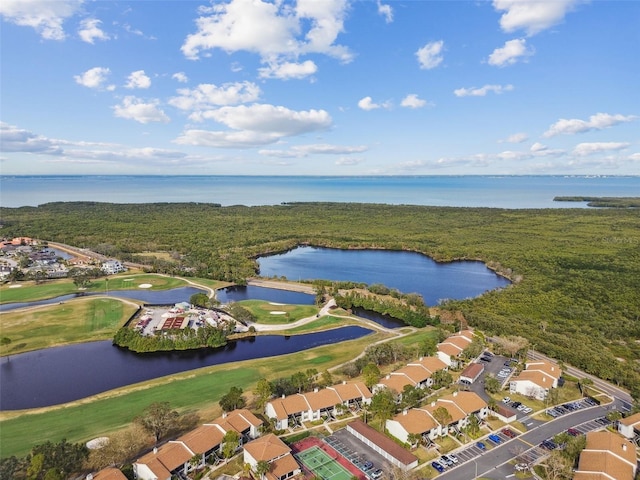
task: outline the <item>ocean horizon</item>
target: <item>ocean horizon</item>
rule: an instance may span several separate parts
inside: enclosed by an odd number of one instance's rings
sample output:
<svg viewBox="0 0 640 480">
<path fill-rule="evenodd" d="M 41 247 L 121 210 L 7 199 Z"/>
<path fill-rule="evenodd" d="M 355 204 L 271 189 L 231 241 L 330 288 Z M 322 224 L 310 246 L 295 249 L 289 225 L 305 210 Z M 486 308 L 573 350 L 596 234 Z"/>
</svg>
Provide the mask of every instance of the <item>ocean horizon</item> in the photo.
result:
<svg viewBox="0 0 640 480">
<path fill-rule="evenodd" d="M 104 202 L 133 204 L 166 202 L 175 203 L 211 203 L 226 206 L 236 205 L 255 206 L 300 202 L 380 203 L 384 204 L 465 207 L 511 208 L 585 208 L 586 202 L 553 202 L 555 196 L 631 197 L 640 195 L 640 176 L 590 175 L 492 175 L 372 176 L 310 176 L 144 175 L 2 175 L 0 179 L 0 206 L 10 208 L 40 205 L 53 202 Z"/>
</svg>

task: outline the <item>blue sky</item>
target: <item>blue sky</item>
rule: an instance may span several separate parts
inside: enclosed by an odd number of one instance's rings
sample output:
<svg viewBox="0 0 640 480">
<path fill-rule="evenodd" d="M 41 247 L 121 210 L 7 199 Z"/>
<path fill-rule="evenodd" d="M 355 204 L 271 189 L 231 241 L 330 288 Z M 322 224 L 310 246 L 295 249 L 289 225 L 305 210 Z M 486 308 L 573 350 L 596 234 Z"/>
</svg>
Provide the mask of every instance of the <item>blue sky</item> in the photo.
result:
<svg viewBox="0 0 640 480">
<path fill-rule="evenodd" d="M 328 175 L 560 174 L 640 175 L 640 1 L 525 0 L 457 1 L 295 0 L 158 1 L 4 0 L 0 2 L 1 30 L 0 167 L 2 174 L 141 174 Z"/>
</svg>

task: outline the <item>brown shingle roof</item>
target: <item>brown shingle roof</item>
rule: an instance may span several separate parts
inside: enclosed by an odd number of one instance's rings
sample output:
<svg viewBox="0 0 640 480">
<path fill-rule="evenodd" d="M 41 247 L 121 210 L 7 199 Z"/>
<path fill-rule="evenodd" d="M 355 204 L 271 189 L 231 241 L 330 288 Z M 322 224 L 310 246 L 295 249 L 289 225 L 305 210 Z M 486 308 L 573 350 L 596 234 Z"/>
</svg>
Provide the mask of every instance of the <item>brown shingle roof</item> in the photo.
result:
<svg viewBox="0 0 640 480">
<path fill-rule="evenodd" d="M 417 461 L 417 457 L 406 450 L 387 437 L 366 424 L 360 420 L 356 420 L 348 424 L 349 427 L 370 441 L 405 465 L 409 465 Z"/>
<path fill-rule="evenodd" d="M 601 472 L 617 480 L 632 480 L 635 472 L 636 460 L 635 448 L 633 444 L 626 439 L 619 435 L 608 431 L 599 431 L 586 433 L 586 446 L 580 455 L 578 471 L 587 473 L 596 472 Z"/>
<path fill-rule="evenodd" d="M 284 476 L 299 469 L 300 467 L 295 459 L 292 454 L 288 454 L 272 462 L 272 464 L 270 472 L 277 478 L 283 477 Z"/>
<path fill-rule="evenodd" d="M 449 343 L 438 344 L 438 351 L 439 351 L 448 355 L 452 357 L 458 356 L 462 351 L 463 350 Z"/>
<path fill-rule="evenodd" d="M 432 373 L 446 368 L 448 366 L 438 358 L 433 356 L 428 357 L 424 357 L 420 359 L 416 362 L 411 362 L 410 365 L 417 364 L 421 365 L 424 368 Z"/>
<path fill-rule="evenodd" d="M 304 396 L 307 402 L 313 411 L 318 411 L 318 410 L 331 408 L 341 402 L 340 398 L 336 391 L 328 389 L 323 389 L 316 392 L 305 393 Z"/>
<path fill-rule="evenodd" d="M 547 389 L 553 387 L 553 378 L 544 373 L 540 371 L 523 370 L 517 377 L 513 377 L 510 381 L 529 381 L 542 388 Z"/>
<path fill-rule="evenodd" d="M 544 360 L 535 360 L 537 361 L 526 362 L 526 371 L 540 371 L 553 378 L 557 380 L 562 374 L 561 370 L 557 364 Z"/>
<path fill-rule="evenodd" d="M 110 467 L 102 470 L 93 475 L 93 480 L 127 480 L 127 477 L 123 474 L 121 470 L 116 468 Z"/>
<path fill-rule="evenodd" d="M 395 416 L 392 420 L 399 423 L 407 433 L 422 434 L 428 432 L 439 425 L 426 409 L 410 409 Z"/>
<path fill-rule="evenodd" d="M 370 391 L 363 382 L 352 382 L 350 383 L 344 383 L 328 387 L 330 389 L 335 390 L 344 403 L 346 401 L 350 401 L 358 399 L 363 398 L 367 399 L 373 397 Z"/>
<path fill-rule="evenodd" d="M 263 460 L 268 462 L 276 458 L 284 455 L 290 452 L 290 448 L 275 435 L 273 434 L 269 434 L 245 444 L 244 449 L 258 462 Z"/>
<path fill-rule="evenodd" d="M 396 392 L 397 393 L 402 393 L 405 386 L 408 385 L 415 385 L 409 378 L 403 375 L 389 375 L 378 382 L 383 385 Z"/>
<path fill-rule="evenodd" d="M 224 436 L 224 432 L 219 429 L 217 425 L 203 425 L 185 434 L 179 438 L 189 449 L 195 453 L 202 454 L 220 445 Z"/>
<path fill-rule="evenodd" d="M 626 426 L 640 426 L 640 412 L 625 418 L 619 420 L 619 424 L 620 423 Z"/>
<path fill-rule="evenodd" d="M 469 378 L 474 379 L 484 370 L 484 366 L 482 364 L 476 363 L 471 363 L 465 368 L 461 374 L 461 377 L 465 377 Z"/>
</svg>

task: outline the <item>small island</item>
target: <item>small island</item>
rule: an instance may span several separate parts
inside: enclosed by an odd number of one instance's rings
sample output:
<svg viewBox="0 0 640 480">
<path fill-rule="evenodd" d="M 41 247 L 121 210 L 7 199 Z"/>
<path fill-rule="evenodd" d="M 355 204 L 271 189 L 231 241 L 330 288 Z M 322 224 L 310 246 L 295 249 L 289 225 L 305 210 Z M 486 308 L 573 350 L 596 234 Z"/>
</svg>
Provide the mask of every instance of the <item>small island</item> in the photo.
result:
<svg viewBox="0 0 640 480">
<path fill-rule="evenodd" d="M 640 197 L 602 197 L 580 196 L 556 196 L 552 201 L 565 202 L 587 202 L 587 206 L 591 207 L 606 208 L 640 208 Z"/>
</svg>

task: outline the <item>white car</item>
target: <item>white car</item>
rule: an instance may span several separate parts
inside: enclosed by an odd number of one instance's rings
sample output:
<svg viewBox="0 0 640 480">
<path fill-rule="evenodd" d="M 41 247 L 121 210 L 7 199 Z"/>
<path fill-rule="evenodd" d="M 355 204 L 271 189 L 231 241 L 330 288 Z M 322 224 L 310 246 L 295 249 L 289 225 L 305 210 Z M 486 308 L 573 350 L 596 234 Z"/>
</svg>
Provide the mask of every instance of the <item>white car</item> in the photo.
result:
<svg viewBox="0 0 640 480">
<path fill-rule="evenodd" d="M 502 403 L 507 404 L 511 401 L 510 397 L 505 397 L 502 399 Z"/>
<path fill-rule="evenodd" d="M 523 413 L 528 414 L 532 412 L 534 410 L 530 407 L 527 407 L 521 411 L 523 411 Z"/>
<path fill-rule="evenodd" d="M 518 412 L 519 411 L 523 411 L 527 408 L 526 405 L 522 404 L 517 407 Z"/>
</svg>

